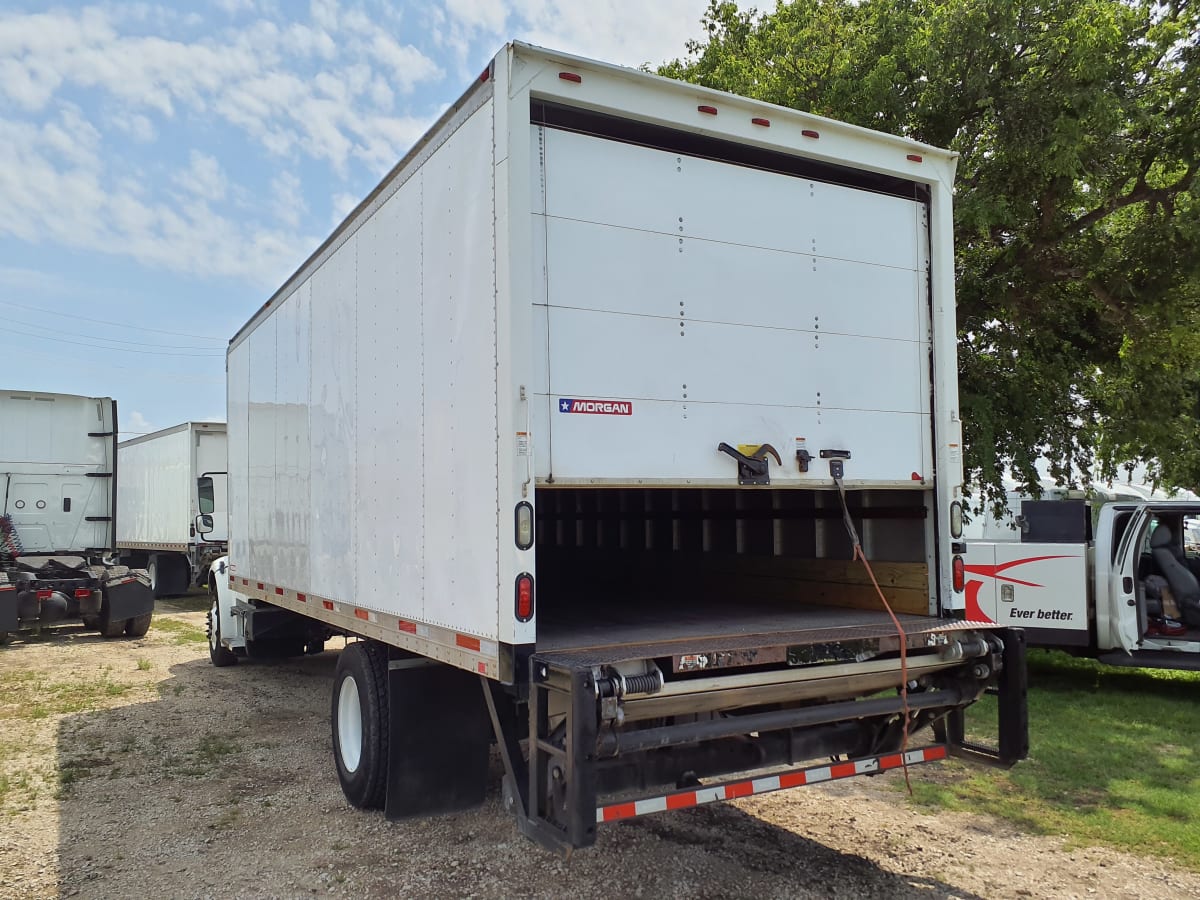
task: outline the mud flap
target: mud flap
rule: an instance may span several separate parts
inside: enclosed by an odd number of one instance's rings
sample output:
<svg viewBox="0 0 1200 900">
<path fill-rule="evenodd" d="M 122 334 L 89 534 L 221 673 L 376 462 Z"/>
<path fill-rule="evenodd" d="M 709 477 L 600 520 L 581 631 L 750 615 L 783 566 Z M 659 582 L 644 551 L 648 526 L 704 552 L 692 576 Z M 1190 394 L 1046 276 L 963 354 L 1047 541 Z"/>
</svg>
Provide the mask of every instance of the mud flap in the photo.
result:
<svg viewBox="0 0 1200 900">
<path fill-rule="evenodd" d="M 114 621 L 132 618 L 153 613 L 155 600 L 152 588 L 140 577 L 130 574 L 108 580 L 104 587 L 104 602 L 107 606 L 109 618 Z"/>
<path fill-rule="evenodd" d="M 389 752 L 385 812 L 389 820 L 458 811 L 480 806 L 486 796 L 491 732 L 490 720 L 476 675 L 447 665 L 429 664 L 423 660 L 393 660 L 388 664 Z"/>
<path fill-rule="evenodd" d="M 16 588 L 0 586 L 0 633 L 18 631 L 18 619 L 17 592 Z"/>
</svg>

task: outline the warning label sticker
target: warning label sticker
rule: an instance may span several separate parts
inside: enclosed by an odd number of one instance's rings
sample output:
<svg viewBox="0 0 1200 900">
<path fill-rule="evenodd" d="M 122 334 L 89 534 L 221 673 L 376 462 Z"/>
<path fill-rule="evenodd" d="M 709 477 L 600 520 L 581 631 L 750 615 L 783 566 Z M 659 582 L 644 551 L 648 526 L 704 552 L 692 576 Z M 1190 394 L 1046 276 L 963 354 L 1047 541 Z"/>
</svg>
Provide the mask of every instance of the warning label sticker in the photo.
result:
<svg viewBox="0 0 1200 900">
<path fill-rule="evenodd" d="M 589 400 L 560 398 L 558 405 L 560 413 L 614 415 L 632 416 L 632 402 L 616 400 Z"/>
</svg>

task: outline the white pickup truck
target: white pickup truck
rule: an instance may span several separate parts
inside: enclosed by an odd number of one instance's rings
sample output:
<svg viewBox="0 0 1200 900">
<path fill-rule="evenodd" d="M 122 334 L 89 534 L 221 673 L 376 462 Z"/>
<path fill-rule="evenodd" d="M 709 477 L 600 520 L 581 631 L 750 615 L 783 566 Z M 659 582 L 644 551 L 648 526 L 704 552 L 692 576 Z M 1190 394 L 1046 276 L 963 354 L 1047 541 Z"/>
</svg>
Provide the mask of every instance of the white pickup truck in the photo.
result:
<svg viewBox="0 0 1200 900">
<path fill-rule="evenodd" d="M 993 529 L 994 540 L 967 540 L 966 596 L 968 619 L 1025 628 L 1029 646 L 1055 647 L 1095 657 L 1110 665 L 1200 670 L 1200 547 L 1191 536 L 1200 534 L 1200 500 L 1117 501 L 1098 506 L 1079 500 L 1022 500 L 1009 529 Z"/>
</svg>

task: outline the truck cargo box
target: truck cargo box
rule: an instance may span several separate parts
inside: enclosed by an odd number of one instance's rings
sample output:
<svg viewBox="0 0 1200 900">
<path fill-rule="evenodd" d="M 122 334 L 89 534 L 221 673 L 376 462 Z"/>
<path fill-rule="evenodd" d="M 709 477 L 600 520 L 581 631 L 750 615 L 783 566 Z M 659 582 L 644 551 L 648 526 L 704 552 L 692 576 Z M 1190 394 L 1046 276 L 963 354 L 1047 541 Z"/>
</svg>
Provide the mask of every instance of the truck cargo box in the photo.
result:
<svg viewBox="0 0 1200 900">
<path fill-rule="evenodd" d="M 410 623 L 459 665 L 511 678 L 511 646 L 537 644 L 544 618 L 578 607 L 589 578 L 565 592 L 553 585 L 568 571 L 631 573 L 665 555 L 680 567 L 718 557 L 726 586 L 747 556 L 766 562 L 775 596 L 800 577 L 780 560 L 845 559 L 848 546 L 825 452 L 846 451 L 845 479 L 873 557 L 894 564 L 907 611 L 934 615 L 961 606 L 949 590 L 950 554 L 936 543 L 961 478 L 955 373 L 950 201 L 954 156 L 933 148 L 772 107 L 767 127 L 762 104 L 722 95 L 718 116 L 704 111 L 708 92 L 600 64 L 577 64 L 580 82 L 558 78 L 562 62 L 529 47 L 488 72 L 231 342 L 228 369 L 232 561 L 244 579 L 384 618 L 393 637 Z M 722 444 L 748 451 L 770 444 L 769 485 L 739 490 L 738 465 Z M 513 528 L 519 504 L 532 504 L 539 534 L 530 548 L 518 547 Z M 512 600 L 521 573 L 535 575 L 537 610 L 524 622 Z M 832 590 L 801 591 L 800 604 L 841 602 Z M 827 581 L 809 564 L 801 583 Z"/>
<path fill-rule="evenodd" d="M 505 756 L 506 792 L 526 833 L 555 848 L 590 845 L 598 823 L 692 801 L 677 795 L 640 805 L 599 800 L 621 790 L 846 753 L 852 775 L 939 757 L 946 749 L 907 750 L 908 730 L 955 719 L 988 686 L 1001 685 L 1001 759 L 1024 755 L 1023 644 L 962 617 L 961 496 L 951 213 L 954 153 L 830 120 L 521 44 L 512 44 L 231 341 L 227 357 L 231 551 L 209 619 L 214 665 L 275 650 L 319 649 L 332 633 L 361 638 L 341 653 L 331 711 L 338 773 L 350 802 L 400 816 L 462 808 L 484 798 L 489 734 Z"/>
</svg>

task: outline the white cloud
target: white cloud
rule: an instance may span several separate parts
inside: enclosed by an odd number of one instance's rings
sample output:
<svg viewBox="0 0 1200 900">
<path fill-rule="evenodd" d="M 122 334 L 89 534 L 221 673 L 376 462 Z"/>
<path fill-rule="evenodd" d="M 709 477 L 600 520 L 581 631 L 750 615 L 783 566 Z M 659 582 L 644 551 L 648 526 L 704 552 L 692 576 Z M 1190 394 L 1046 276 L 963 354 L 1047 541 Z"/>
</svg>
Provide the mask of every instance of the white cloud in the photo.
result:
<svg viewBox="0 0 1200 900">
<path fill-rule="evenodd" d="M 118 407 L 120 416 L 126 419 L 124 425 L 120 427 L 120 433 L 135 436 L 151 433 L 158 430 L 140 411 L 134 410 L 129 413 L 126 418 L 124 410 Z"/>
<path fill-rule="evenodd" d="M 0 144 L 0 233 L 31 243 L 51 241 L 73 248 L 130 256 L 141 263 L 204 276 L 236 276 L 264 286 L 277 282 L 315 245 L 316 239 L 220 216 L 206 203 L 173 203 L 147 195 L 139 179 L 129 176 L 112 177 L 95 147 L 85 140 L 75 147 L 63 147 L 60 132 L 72 125 L 75 112 L 68 108 L 58 119 L 40 126 L 24 122 L 0 119 L 0 129 L 8 138 Z M 184 181 L 195 191 L 222 191 L 220 170 L 198 154 Z"/>
<path fill-rule="evenodd" d="M 195 40 L 120 33 L 125 18 L 136 17 L 140 25 L 166 28 L 173 13 L 157 7 L 138 13 L 139 7 L 88 7 L 76 13 L 61 11 L 28 15 L 0 13 L 0 98 L 32 112 L 43 111 L 63 92 L 73 88 L 99 91 L 120 109 L 115 126 L 145 136 L 154 128 L 152 117 L 173 120 L 185 109 L 204 116 L 213 114 L 246 132 L 270 152 L 281 155 L 297 153 L 329 161 L 341 171 L 350 157 L 373 161 L 378 153 L 372 142 L 395 128 L 391 112 L 395 91 L 406 93 L 443 75 L 436 63 L 411 44 L 404 44 L 361 12 L 343 13 L 333 0 L 314 0 L 309 21 L 280 25 L 266 17 Z M 232 13 L 256 7 L 232 2 L 225 10 Z"/>
<path fill-rule="evenodd" d="M 330 226 L 331 230 L 341 223 L 352 210 L 361 202 L 361 198 L 351 194 L 342 192 L 334 194 L 331 200 L 331 219 Z"/>
<path fill-rule="evenodd" d="M 648 3 L 633 3 L 628 0 L 591 0 L 585 4 L 576 0 L 508 0 L 504 4 L 488 0 L 442 0 L 442 5 L 431 13 L 431 20 L 441 33 L 441 40 L 463 58 L 467 44 L 488 53 L 498 49 L 504 41 L 513 38 L 554 49 L 627 66 L 653 65 L 684 55 L 686 40 L 701 37 L 700 19 L 707 6 L 706 0 L 658 0 Z M 744 10 L 765 4 L 737 0 L 737 5 Z M 480 60 L 467 59 L 472 64 Z"/>
<path fill-rule="evenodd" d="M 187 169 L 177 173 L 173 179 L 178 186 L 197 198 L 208 201 L 219 201 L 225 198 L 228 187 L 227 178 L 216 158 L 194 150 L 190 153 L 190 164 Z"/>
<path fill-rule="evenodd" d="M 303 197 L 301 180 L 292 172 L 281 172 L 272 179 L 271 188 L 273 213 L 280 222 L 290 228 L 298 228 L 301 216 L 307 211 L 307 205 Z"/>
</svg>

